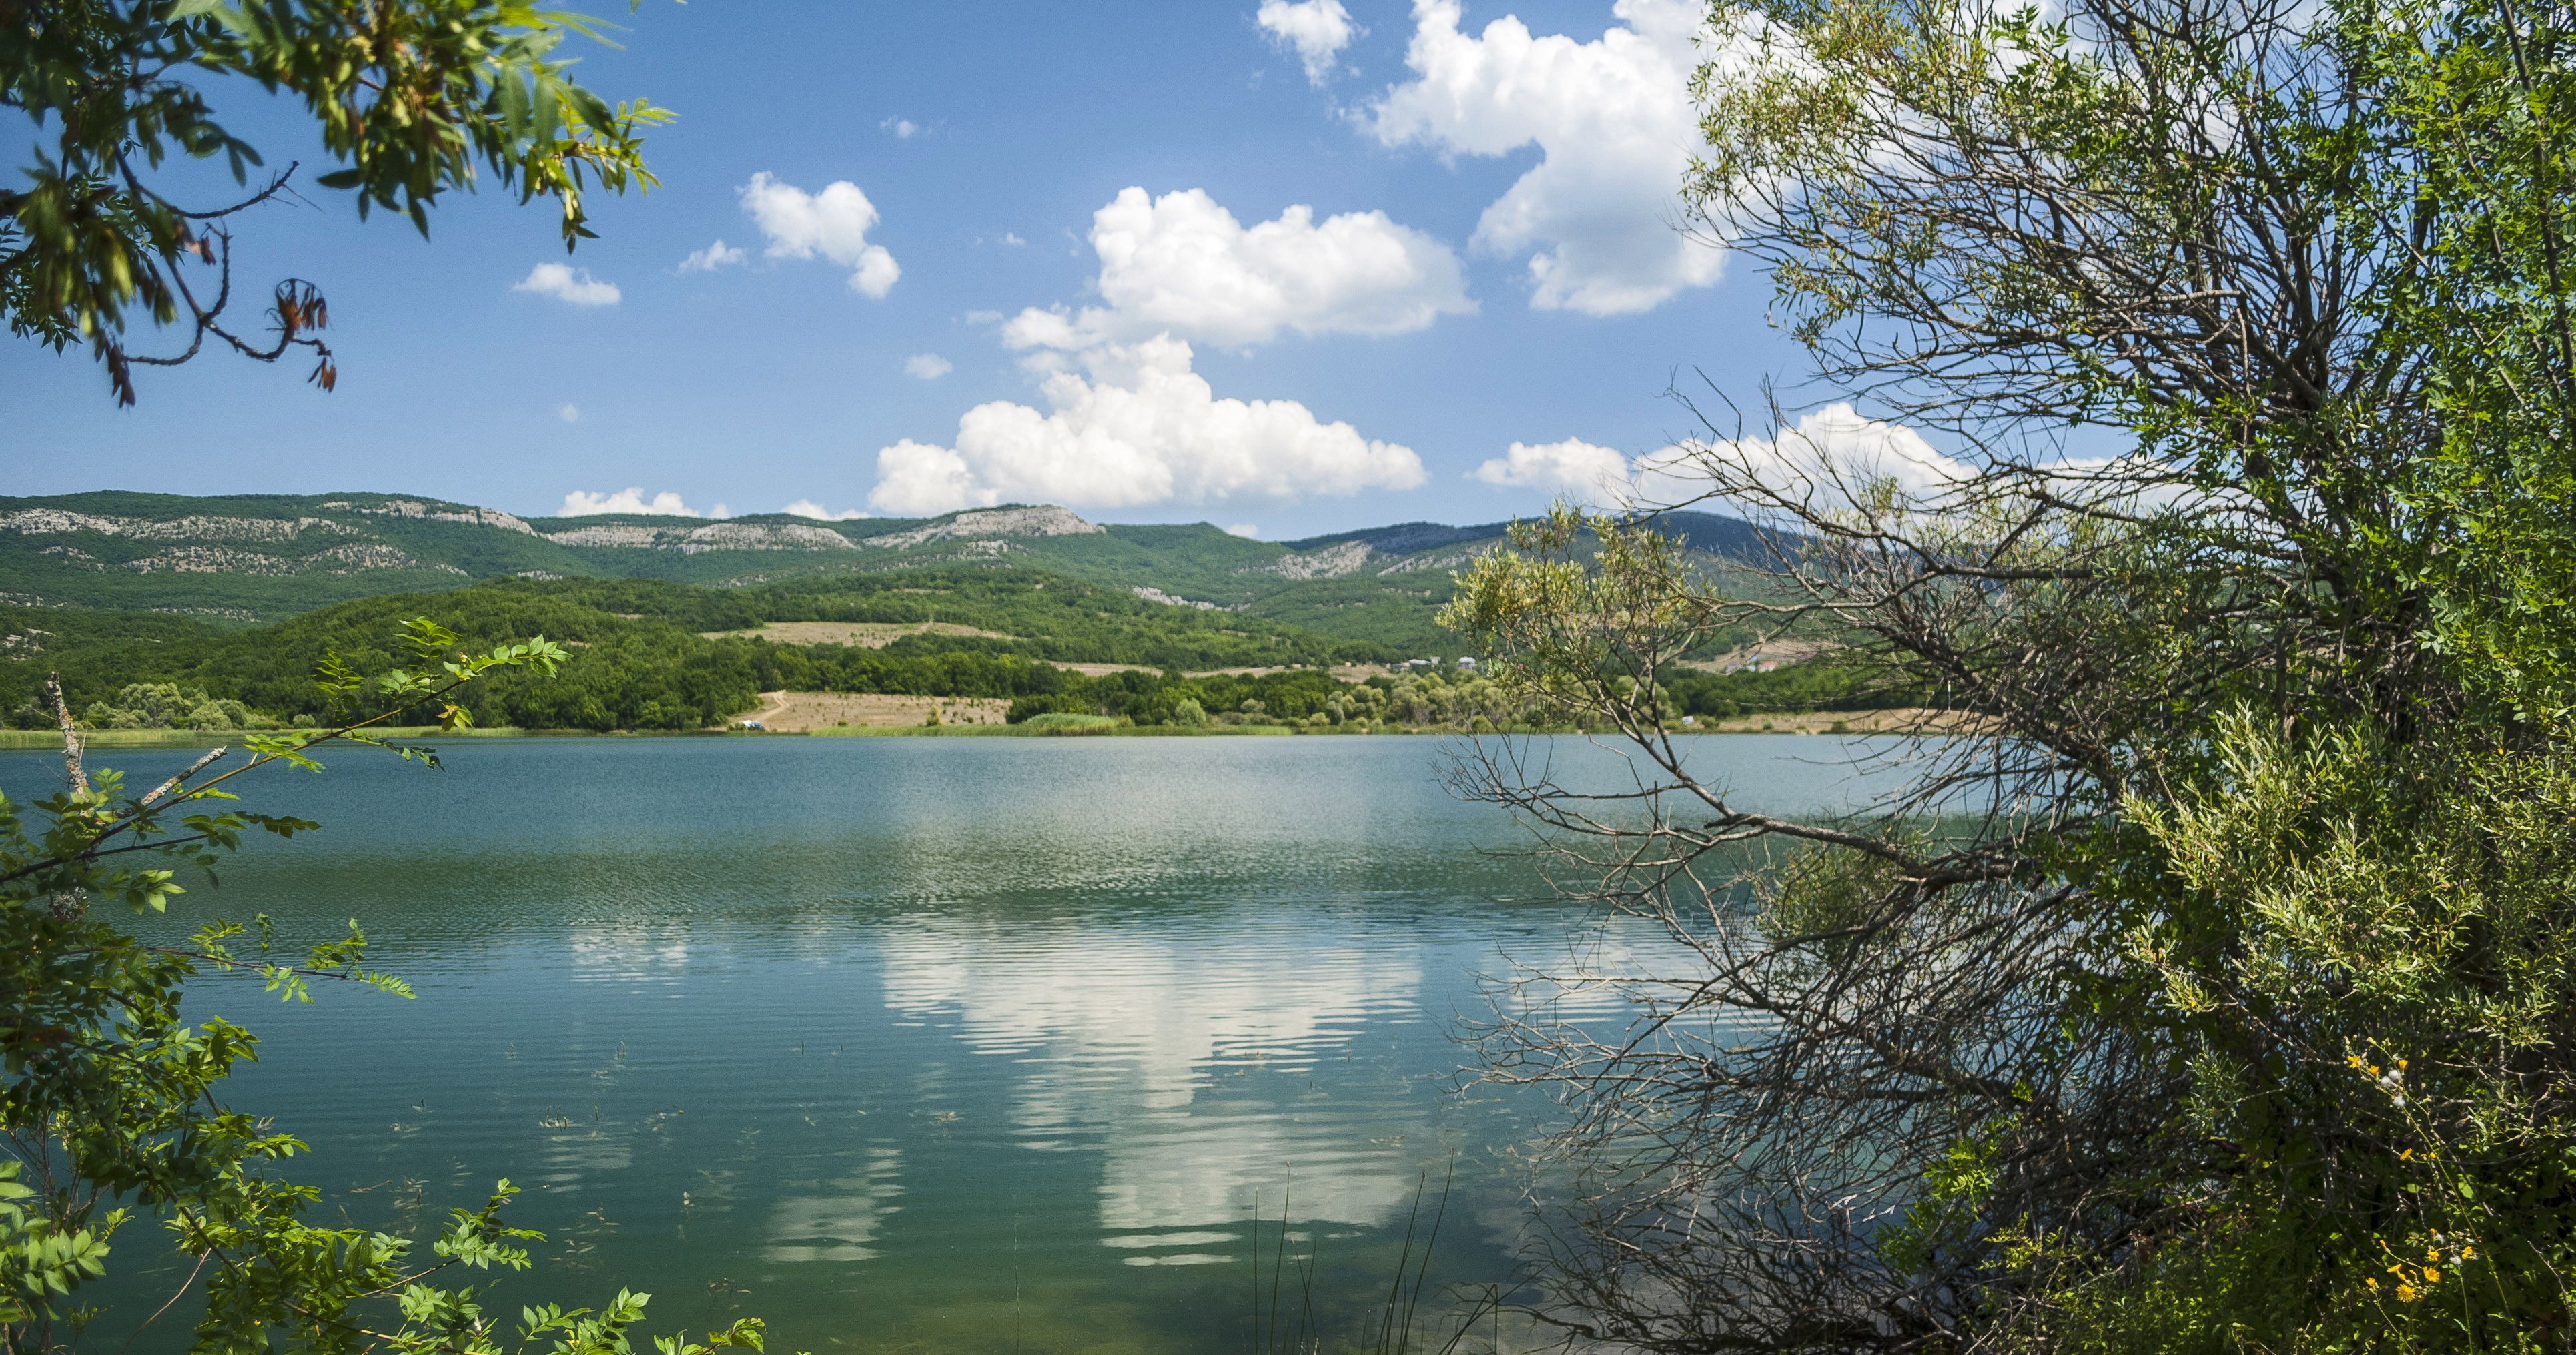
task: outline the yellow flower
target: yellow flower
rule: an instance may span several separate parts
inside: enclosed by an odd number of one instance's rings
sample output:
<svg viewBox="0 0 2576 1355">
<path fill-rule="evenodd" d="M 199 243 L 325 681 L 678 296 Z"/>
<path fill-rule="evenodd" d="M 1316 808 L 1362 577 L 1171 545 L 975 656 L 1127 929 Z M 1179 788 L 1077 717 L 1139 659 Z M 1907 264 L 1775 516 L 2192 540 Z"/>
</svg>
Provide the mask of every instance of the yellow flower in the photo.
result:
<svg viewBox="0 0 2576 1355">
<path fill-rule="evenodd" d="M 2347 1060 L 2348 1066 L 2357 1069 L 2363 1067 L 2363 1060 L 2357 1055 L 2348 1055 Z"/>
<path fill-rule="evenodd" d="M 2365 1277 L 2365 1283 L 2373 1292 L 2379 1289 L 2379 1282 L 2374 1278 Z"/>
<path fill-rule="evenodd" d="M 2473 1248 L 2465 1245 L 2459 1250 L 2458 1259 L 2464 1261 L 2475 1255 Z"/>
<path fill-rule="evenodd" d="M 2435 1284 L 2441 1281 L 2441 1273 L 2438 1269 L 2428 1265 L 2423 1272 L 2423 1278 L 2427 1284 Z"/>
<path fill-rule="evenodd" d="M 2440 1259 L 2438 1251 L 2434 1249 L 2428 1248 L 2426 1254 L 2426 1264 L 2429 1265 L 2438 1263 Z"/>
<path fill-rule="evenodd" d="M 2401 1283 L 2396 1286 L 2396 1294 L 2401 1302 L 2411 1302 L 2416 1300 L 2419 1296 L 2418 1292 L 2410 1285 Z"/>
</svg>

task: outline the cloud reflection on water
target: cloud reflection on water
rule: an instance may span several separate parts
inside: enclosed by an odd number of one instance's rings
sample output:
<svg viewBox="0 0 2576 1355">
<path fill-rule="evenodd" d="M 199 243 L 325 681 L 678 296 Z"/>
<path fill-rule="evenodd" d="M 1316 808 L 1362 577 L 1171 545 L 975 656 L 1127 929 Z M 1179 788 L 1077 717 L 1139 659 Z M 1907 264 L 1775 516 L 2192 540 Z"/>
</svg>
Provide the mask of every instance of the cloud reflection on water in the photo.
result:
<svg viewBox="0 0 2576 1355">
<path fill-rule="evenodd" d="M 1010 1058 L 1023 1070 L 1011 1092 L 1014 1128 L 1025 1147 L 1052 1149 L 1097 1145 L 1104 1157 L 1098 1195 L 1099 1220 L 1114 1247 L 1203 1244 L 1210 1226 L 1242 1223 L 1258 1190 L 1275 1211 L 1280 1187 L 1294 1170 L 1293 1216 L 1303 1220 L 1375 1225 L 1389 1220 L 1415 1187 L 1400 1146 L 1409 1132 L 1390 1112 L 1423 1125 L 1421 1109 L 1389 1103 L 1402 1084 L 1354 1103 L 1347 1077 L 1329 1098 L 1298 1077 L 1324 1059 L 1345 1059 L 1361 1029 L 1385 1021 L 1418 1021 L 1423 975 L 1416 955 L 1239 915 L 1186 934 L 1102 932 L 1063 922 L 1013 923 L 923 914 L 896 919 L 884 935 L 885 1001 L 907 1017 L 952 1016 L 960 1039 L 979 1054 Z M 1224 1259 L 1211 1253 L 1130 1261 L 1169 1264 Z"/>
<path fill-rule="evenodd" d="M 857 1171 L 825 1181 L 825 1193 L 784 1198 L 774 1206 L 768 1228 L 771 1241 L 764 1251 L 766 1260 L 785 1263 L 812 1261 L 854 1263 L 874 1259 L 880 1253 L 872 1246 L 888 1216 L 899 1208 L 889 1202 L 904 1191 L 895 1178 L 902 1164 L 899 1149 L 871 1146 Z"/>
</svg>

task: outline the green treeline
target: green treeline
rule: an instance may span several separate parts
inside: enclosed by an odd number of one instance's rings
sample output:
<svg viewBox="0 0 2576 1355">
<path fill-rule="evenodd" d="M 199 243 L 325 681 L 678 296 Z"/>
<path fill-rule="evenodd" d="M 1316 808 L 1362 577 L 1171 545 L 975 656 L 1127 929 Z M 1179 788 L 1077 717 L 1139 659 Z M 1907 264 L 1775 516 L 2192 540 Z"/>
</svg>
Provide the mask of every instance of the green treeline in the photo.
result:
<svg viewBox="0 0 2576 1355">
<path fill-rule="evenodd" d="M 1031 571 L 958 569 L 732 590 L 642 581 L 508 581 L 443 592 L 358 599 L 258 630 L 230 630 L 182 617 L 0 606 L 0 714 L 21 729 L 52 724 L 40 691 L 46 672 L 60 672 L 74 713 L 96 728 L 239 728 L 332 718 L 311 674 L 327 654 L 367 671 L 399 666 L 392 644 L 403 620 L 425 615 L 479 649 L 543 634 L 570 647 L 574 657 L 552 681 L 502 673 L 480 684 L 469 709 L 480 725 L 530 728 L 668 730 L 712 727 L 759 705 L 759 693 L 781 689 L 1011 700 L 1013 721 L 1051 712 L 1117 717 L 1137 724 L 1262 723 L 1523 727 L 1563 725 L 1561 714 L 1524 709 L 1489 680 L 1451 671 L 1344 683 L 1321 668 L 1330 661 L 1385 658 L 1380 652 L 1229 614 L 1167 607 Z M 1744 713 L 1904 704 L 1861 687 L 1854 670 L 1821 661 L 1770 673 L 1683 674 L 1664 688 L 1671 712 L 1717 719 Z M 877 649 L 835 644 L 787 644 L 723 634 L 783 621 L 954 624 L 994 635 L 916 634 Z M 1154 669 L 1089 677 L 1058 664 L 1137 663 Z M 1184 674 L 1232 666 L 1288 669 L 1249 676 Z"/>
<path fill-rule="evenodd" d="M 1006 638 L 944 637 L 942 648 L 1019 655 L 1055 662 L 1120 663 L 1186 669 L 1380 661 L 1405 657 L 1387 645 L 1334 639 L 1288 624 L 1226 612 L 1158 604 L 1127 593 L 1029 569 L 955 566 L 804 579 L 750 588 L 704 587 L 630 580 L 512 581 L 488 587 L 536 592 L 623 617 L 663 621 L 691 632 L 737 630 L 786 621 L 903 624 L 942 623 L 995 633 Z"/>
<path fill-rule="evenodd" d="M 1887 685 L 1883 675 L 1841 658 L 1827 657 L 1767 672 L 1691 673 L 1666 679 L 1662 689 L 1676 712 L 1706 719 L 1726 719 L 1742 715 L 1800 711 L 1857 711 L 1898 708 L 1928 704 L 1928 692 Z"/>
<path fill-rule="evenodd" d="M 760 691 L 782 689 L 1008 698 L 1056 690 L 1064 672 L 1025 655 L 989 652 L 946 636 L 909 637 L 879 651 L 833 645 L 789 646 L 742 638 L 708 638 L 668 619 L 614 613 L 541 586 L 506 585 L 353 601 L 257 631 L 59 644 L 0 666 L 0 698 L 18 728 L 50 724 L 38 701 L 45 672 L 60 671 L 72 709 L 83 713 L 139 684 L 169 684 L 217 702 L 232 701 L 274 721 L 323 720 L 333 715 L 311 678 L 315 665 L 330 653 L 361 669 L 382 670 L 403 662 L 391 647 L 402 621 L 423 615 L 456 632 L 466 646 L 481 649 L 540 634 L 571 647 L 574 657 L 552 681 L 506 673 L 481 684 L 470 707 L 478 724 L 571 729 L 679 729 L 709 726 L 757 705 Z M 9 608 L 0 621 L 19 635 L 55 619 L 56 613 Z M 698 592 L 649 583 L 619 588 Z"/>
<path fill-rule="evenodd" d="M 1120 716 L 1139 724 L 1196 724 L 1182 703 L 1192 702 L 1211 719 L 1294 724 L 1341 724 L 1353 721 L 1451 727 L 1561 727 L 1578 722 L 1565 712 L 1533 710 L 1489 679 L 1451 669 L 1347 683 L 1315 669 L 1246 676 L 1130 672 L 1091 677 L 1065 672 L 1055 687 L 1018 696 L 1011 711 L 1012 722 L 1047 712 Z M 1764 673 L 1687 673 L 1664 683 L 1662 708 L 1671 716 L 1718 720 L 1748 714 L 1800 711 L 1855 711 L 1909 706 L 1914 694 L 1869 683 L 1857 666 L 1822 660 Z"/>
</svg>

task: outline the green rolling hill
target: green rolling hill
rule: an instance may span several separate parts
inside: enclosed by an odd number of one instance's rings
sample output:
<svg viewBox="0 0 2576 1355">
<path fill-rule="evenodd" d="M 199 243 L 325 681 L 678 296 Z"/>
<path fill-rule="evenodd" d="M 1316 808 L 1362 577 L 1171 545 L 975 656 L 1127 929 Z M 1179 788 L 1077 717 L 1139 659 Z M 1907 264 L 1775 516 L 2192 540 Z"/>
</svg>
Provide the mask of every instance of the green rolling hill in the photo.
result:
<svg viewBox="0 0 2576 1355">
<path fill-rule="evenodd" d="M 1038 570 L 1184 611 L 1216 611 L 1393 652 L 1436 654 L 1456 643 L 1430 619 L 1452 590 L 1451 573 L 1502 541 L 1506 523 L 1463 527 L 1414 522 L 1277 544 L 1234 537 L 1211 525 L 1095 524 L 1059 507 L 1004 506 L 924 519 L 817 521 L 776 514 L 712 521 L 632 515 L 531 519 L 467 504 L 379 493 L 197 497 L 101 491 L 43 498 L 0 498 L 0 605 L 197 617 L 220 627 L 270 623 L 357 598 L 447 590 L 495 580 L 632 580 L 756 590 L 925 569 Z M 1758 548 L 1749 526 L 1714 514 L 1670 513 L 1664 525 L 1716 558 L 1748 556 Z"/>
</svg>

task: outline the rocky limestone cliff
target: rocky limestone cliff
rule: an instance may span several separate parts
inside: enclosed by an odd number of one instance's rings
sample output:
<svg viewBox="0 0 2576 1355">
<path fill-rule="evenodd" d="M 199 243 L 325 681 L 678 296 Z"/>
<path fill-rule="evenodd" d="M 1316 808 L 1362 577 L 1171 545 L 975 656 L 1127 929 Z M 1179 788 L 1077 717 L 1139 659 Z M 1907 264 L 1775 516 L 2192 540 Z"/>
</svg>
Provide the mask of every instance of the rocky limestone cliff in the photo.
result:
<svg viewBox="0 0 2576 1355">
<path fill-rule="evenodd" d="M 1106 529 L 1056 505 L 963 511 L 912 530 L 868 538 L 865 545 L 900 549 L 943 541 L 1016 537 L 1051 537 L 1105 533 Z"/>
<path fill-rule="evenodd" d="M 713 551 L 820 551 L 856 549 L 850 539 L 828 528 L 795 523 L 699 522 L 682 518 L 669 524 L 608 523 L 543 533 L 545 539 L 564 546 L 675 550 L 686 555 Z"/>
<path fill-rule="evenodd" d="M 1266 565 L 1256 567 L 1258 572 L 1299 580 L 1339 577 L 1358 572 L 1379 554 L 1366 542 L 1348 541 L 1308 553 L 1287 555 Z M 1248 569 L 1240 572 L 1251 573 L 1256 569 Z"/>
</svg>

